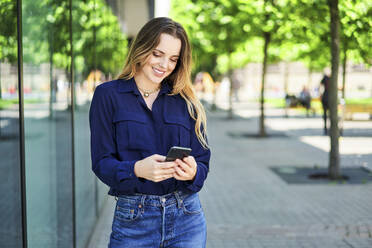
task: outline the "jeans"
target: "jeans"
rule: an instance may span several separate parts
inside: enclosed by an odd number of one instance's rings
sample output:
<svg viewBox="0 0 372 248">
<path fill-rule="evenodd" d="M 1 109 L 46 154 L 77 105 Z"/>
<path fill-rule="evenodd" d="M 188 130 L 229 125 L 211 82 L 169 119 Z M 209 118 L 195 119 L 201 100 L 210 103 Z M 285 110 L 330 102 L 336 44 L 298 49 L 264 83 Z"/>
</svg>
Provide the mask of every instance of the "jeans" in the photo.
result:
<svg viewBox="0 0 372 248">
<path fill-rule="evenodd" d="M 154 248 L 152 247 L 171 248 L 205 248 L 206 244 L 206 222 L 199 198 L 197 193 L 187 194 L 178 191 L 173 193 L 161 196 L 137 194 L 133 196 L 120 196 L 117 201 L 110 238 L 109 248 L 129 247 Z"/>
</svg>

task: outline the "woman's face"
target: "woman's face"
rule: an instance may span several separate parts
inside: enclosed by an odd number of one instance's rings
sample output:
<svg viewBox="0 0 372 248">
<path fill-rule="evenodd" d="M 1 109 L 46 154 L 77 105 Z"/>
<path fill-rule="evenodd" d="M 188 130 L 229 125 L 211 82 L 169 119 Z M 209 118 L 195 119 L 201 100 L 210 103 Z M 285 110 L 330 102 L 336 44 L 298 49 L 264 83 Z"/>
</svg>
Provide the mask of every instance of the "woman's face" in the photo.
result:
<svg viewBox="0 0 372 248">
<path fill-rule="evenodd" d="M 181 47 L 181 40 L 168 34 L 163 33 L 160 37 L 160 40 L 158 45 L 152 52 L 148 57 L 142 67 L 137 76 L 150 83 L 154 83 L 158 84 L 162 82 L 162 80 L 172 73 L 176 66 L 177 62 L 179 58 Z"/>
</svg>

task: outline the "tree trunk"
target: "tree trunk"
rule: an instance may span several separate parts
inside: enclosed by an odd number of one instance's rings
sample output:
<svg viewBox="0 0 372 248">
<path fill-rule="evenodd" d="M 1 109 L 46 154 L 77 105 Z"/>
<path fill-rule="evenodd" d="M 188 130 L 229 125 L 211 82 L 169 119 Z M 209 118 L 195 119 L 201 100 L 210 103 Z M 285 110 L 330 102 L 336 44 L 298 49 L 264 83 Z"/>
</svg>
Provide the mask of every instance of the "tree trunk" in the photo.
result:
<svg viewBox="0 0 372 248">
<path fill-rule="evenodd" d="M 284 92 L 286 96 L 288 93 L 288 86 L 289 70 L 289 62 L 287 61 L 285 61 L 284 76 Z"/>
<path fill-rule="evenodd" d="M 260 128 L 259 132 L 259 136 L 263 137 L 267 135 L 266 133 L 264 121 L 265 117 L 264 110 L 264 98 L 265 84 L 265 80 L 266 76 L 268 53 L 267 55 L 268 48 L 270 41 L 270 33 L 266 32 L 264 34 L 264 48 L 263 50 L 264 56 L 262 68 L 262 77 L 261 82 L 262 80 L 261 87 L 260 106 L 260 110 L 261 112 L 259 122 L 259 128 Z"/>
<path fill-rule="evenodd" d="M 228 119 L 233 119 L 233 108 L 232 104 L 233 90 L 234 90 L 233 87 L 232 70 L 232 60 L 231 55 L 232 57 L 232 53 L 233 52 L 229 51 L 228 64 L 228 76 L 230 83 L 229 100 L 229 106 L 228 115 Z"/>
<path fill-rule="evenodd" d="M 346 72 L 347 56 L 347 44 L 345 41 L 343 52 L 343 66 L 342 70 L 343 68 L 342 81 L 342 98 L 345 99 L 345 88 L 346 76 Z"/>
<path fill-rule="evenodd" d="M 329 100 L 330 120 L 331 124 L 330 129 L 330 143 L 331 147 L 329 157 L 329 167 L 328 169 L 330 179 L 336 179 L 340 177 L 340 168 L 339 145 L 339 139 L 338 116 L 337 110 L 338 98 L 338 86 L 337 84 L 338 80 L 339 58 L 339 45 L 340 41 L 339 34 L 339 19 L 338 0 L 328 0 L 329 7 L 330 11 L 331 21 L 330 25 L 331 35 L 331 75 L 329 89 Z"/>
<path fill-rule="evenodd" d="M 55 92 L 54 91 L 54 86 L 53 69 L 53 44 L 52 37 L 50 41 L 49 41 L 50 46 L 49 50 L 50 49 L 49 69 L 50 83 L 50 89 L 49 106 L 49 119 L 52 119 L 53 117 L 53 102 Z"/>
</svg>

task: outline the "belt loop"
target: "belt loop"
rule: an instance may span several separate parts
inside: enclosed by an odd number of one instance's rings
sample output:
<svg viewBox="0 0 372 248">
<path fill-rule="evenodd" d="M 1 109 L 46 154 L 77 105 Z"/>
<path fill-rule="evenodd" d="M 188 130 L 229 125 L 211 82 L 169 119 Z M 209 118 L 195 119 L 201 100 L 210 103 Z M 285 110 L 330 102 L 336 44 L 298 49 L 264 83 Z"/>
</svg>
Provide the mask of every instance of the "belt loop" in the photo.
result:
<svg viewBox="0 0 372 248">
<path fill-rule="evenodd" d="M 174 194 L 177 201 L 177 205 L 179 209 L 180 207 L 181 209 L 183 201 L 180 196 L 178 192 L 176 191 L 175 190 Z"/>
<path fill-rule="evenodd" d="M 144 207 L 145 203 L 146 195 L 142 195 L 141 200 L 142 210 L 141 208 L 143 214 L 144 211 Z"/>
<path fill-rule="evenodd" d="M 116 196 L 115 195 L 115 200 L 118 201 L 118 197 Z"/>
</svg>

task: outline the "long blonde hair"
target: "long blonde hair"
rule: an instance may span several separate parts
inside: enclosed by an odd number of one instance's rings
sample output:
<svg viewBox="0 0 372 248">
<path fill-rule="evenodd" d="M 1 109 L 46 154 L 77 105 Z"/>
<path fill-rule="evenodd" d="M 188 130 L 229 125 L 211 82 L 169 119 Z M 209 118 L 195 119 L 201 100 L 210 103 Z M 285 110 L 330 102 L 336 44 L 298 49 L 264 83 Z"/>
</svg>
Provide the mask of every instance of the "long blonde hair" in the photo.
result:
<svg viewBox="0 0 372 248">
<path fill-rule="evenodd" d="M 198 139 L 204 148 L 207 149 L 208 145 L 206 137 L 207 128 L 206 123 L 206 115 L 203 107 L 199 100 L 194 93 L 191 81 L 191 47 L 186 33 L 183 27 L 178 23 L 169 18 L 163 17 L 155 18 L 146 23 L 139 32 L 132 43 L 123 69 L 118 78 L 127 80 L 134 77 L 137 72 L 141 67 L 141 63 L 146 60 L 151 53 L 157 46 L 159 44 L 160 36 L 163 32 L 181 40 L 181 49 L 178 61 L 176 66 L 172 73 L 167 77 L 167 81 L 171 82 L 173 87 L 171 95 L 181 94 L 179 95 L 185 99 L 190 117 L 196 121 L 195 128 L 195 132 Z"/>
</svg>

